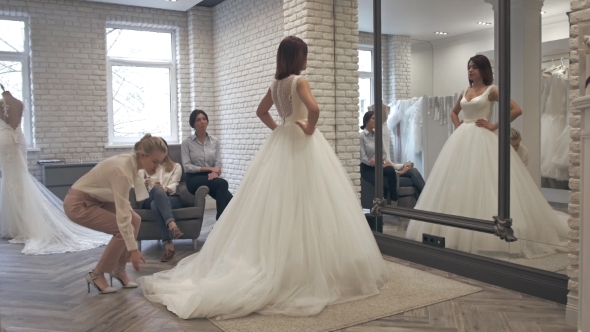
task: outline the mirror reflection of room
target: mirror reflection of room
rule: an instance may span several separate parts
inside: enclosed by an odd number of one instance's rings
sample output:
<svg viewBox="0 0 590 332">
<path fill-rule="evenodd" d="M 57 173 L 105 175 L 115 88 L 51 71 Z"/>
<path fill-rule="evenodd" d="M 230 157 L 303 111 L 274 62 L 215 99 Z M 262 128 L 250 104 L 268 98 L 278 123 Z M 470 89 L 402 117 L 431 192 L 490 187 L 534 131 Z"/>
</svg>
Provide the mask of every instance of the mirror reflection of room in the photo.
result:
<svg viewBox="0 0 590 332">
<path fill-rule="evenodd" d="M 370 1 L 359 1 L 359 114 L 361 197 L 363 208 L 368 209 L 374 204 L 374 127 L 381 125 L 383 134 L 384 196 L 390 206 L 429 211 L 492 221 L 497 212 L 498 188 L 498 99 L 500 94 L 496 72 L 497 54 L 495 43 L 494 8 L 488 1 L 464 1 L 447 16 L 439 13 L 449 9 L 443 4 L 421 1 L 399 1 L 382 3 L 382 124 L 374 123 L 374 43 L 372 14 Z M 567 208 L 568 197 L 569 109 L 568 105 L 569 26 L 567 14 L 569 1 L 545 1 L 537 17 L 542 28 L 512 32 L 513 45 L 527 38 L 537 38 L 540 52 L 529 58 L 530 50 L 513 47 L 511 79 L 511 216 L 517 242 L 507 243 L 492 235 L 388 215 L 384 216 L 383 233 L 422 242 L 424 234 L 445 237 L 445 247 L 564 274 L 567 264 L 568 219 Z M 538 88 L 518 88 L 530 84 L 528 70 L 532 62 L 538 62 Z M 417 174 L 426 181 L 421 188 L 407 174 Z M 516 15 L 533 15 L 529 12 L 515 11 Z"/>
</svg>

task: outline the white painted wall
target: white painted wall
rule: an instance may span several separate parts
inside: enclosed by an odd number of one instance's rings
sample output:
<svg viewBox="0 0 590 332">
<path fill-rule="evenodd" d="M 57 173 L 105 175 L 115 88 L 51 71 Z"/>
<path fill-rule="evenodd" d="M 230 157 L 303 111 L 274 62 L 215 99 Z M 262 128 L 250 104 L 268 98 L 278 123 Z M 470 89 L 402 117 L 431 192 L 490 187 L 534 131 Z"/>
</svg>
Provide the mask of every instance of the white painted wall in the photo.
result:
<svg viewBox="0 0 590 332">
<path fill-rule="evenodd" d="M 411 58 L 411 88 L 410 95 L 413 97 L 417 97 L 425 95 L 429 96 L 433 96 L 433 66 L 434 62 L 432 44 L 428 42 L 417 43 L 412 45 Z"/>
</svg>

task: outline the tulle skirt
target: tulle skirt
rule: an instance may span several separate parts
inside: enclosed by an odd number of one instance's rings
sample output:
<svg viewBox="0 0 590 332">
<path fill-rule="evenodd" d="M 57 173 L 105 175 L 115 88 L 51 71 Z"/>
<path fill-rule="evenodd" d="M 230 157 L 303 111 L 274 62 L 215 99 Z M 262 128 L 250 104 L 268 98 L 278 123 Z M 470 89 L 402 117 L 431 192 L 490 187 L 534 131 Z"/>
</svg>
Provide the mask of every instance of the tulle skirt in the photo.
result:
<svg viewBox="0 0 590 332">
<path fill-rule="evenodd" d="M 479 127 L 472 123 L 464 123 L 450 136 L 440 153 L 415 208 L 422 210 L 488 220 L 497 215 L 498 197 L 498 134 Z M 554 211 L 543 196 L 515 151 L 510 149 L 511 161 L 510 165 L 511 181 L 510 210 L 515 235 L 519 240 L 509 244 L 493 235 L 413 220 L 409 224 L 405 237 L 421 242 L 423 233 L 445 237 L 446 247 L 476 254 L 505 253 L 513 257 L 535 258 L 552 254 L 567 245 L 569 228 L 567 223 L 568 215 Z"/>
<path fill-rule="evenodd" d="M 244 316 L 253 313 L 304 316 L 317 314 L 327 305 L 356 300 L 377 294 L 388 277 L 384 263 L 350 180 L 332 148 L 319 131 L 307 137 L 296 124 L 287 124 L 276 128 L 252 160 L 236 194 L 218 221 L 200 252 L 181 260 L 175 268 L 138 279 L 148 300 L 163 304 L 180 318 L 211 317 L 222 319 Z"/>
<path fill-rule="evenodd" d="M 91 249 L 108 243 L 112 236 L 85 228 L 74 223 L 68 219 L 63 210 L 63 202 L 40 183 L 28 172 L 26 161 L 26 145 L 20 129 L 13 130 L 0 120 L 0 165 L 2 169 L 2 180 L 0 184 L 0 237 L 9 238 L 11 243 L 21 243 L 25 245 L 21 253 L 36 255 L 68 252 Z"/>
</svg>

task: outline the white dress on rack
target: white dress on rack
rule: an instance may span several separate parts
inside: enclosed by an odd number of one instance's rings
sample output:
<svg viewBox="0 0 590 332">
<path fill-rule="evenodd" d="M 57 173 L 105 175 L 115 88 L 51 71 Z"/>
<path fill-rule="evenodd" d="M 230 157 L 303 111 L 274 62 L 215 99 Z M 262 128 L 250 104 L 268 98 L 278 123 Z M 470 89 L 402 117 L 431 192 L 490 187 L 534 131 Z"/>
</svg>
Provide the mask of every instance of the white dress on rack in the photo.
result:
<svg viewBox="0 0 590 332">
<path fill-rule="evenodd" d="M 0 165 L 2 169 L 2 179 L 0 193 L 0 237 L 9 238 L 11 243 L 21 243 L 25 245 L 21 253 L 34 255 L 59 253 L 86 250 L 98 247 L 109 242 L 113 236 L 94 231 L 76 224 L 69 220 L 63 211 L 63 202 L 40 183 L 27 170 L 27 151 L 25 139 L 20 127 L 14 129 L 0 119 Z"/>
<path fill-rule="evenodd" d="M 318 314 L 327 305 L 356 300 L 377 294 L 389 276 L 384 262 L 364 215 L 352 183 L 333 149 L 318 130 L 308 137 L 295 122 L 307 120 L 307 110 L 296 92 L 297 75 L 274 81 L 271 87 L 273 101 L 283 121 L 272 133 L 252 160 L 234 197 L 217 222 L 201 251 L 180 261 L 175 268 L 138 279 L 148 300 L 163 304 L 172 312 L 184 319 L 199 317 L 235 318 L 253 313 L 305 316 Z"/>
<path fill-rule="evenodd" d="M 467 101 L 465 97 L 461 100 L 461 107 L 464 113 L 464 122 L 451 135 L 442 149 L 417 203 L 415 209 L 487 220 L 491 221 L 493 216 L 497 215 L 498 197 L 498 133 L 476 126 L 475 121 L 481 118 L 489 119 L 494 104 L 488 97 L 492 87 L 490 86 L 483 94 Z M 510 202 L 514 233 L 519 240 L 509 244 L 494 235 L 414 220 L 410 221 L 406 234 L 407 238 L 422 242 L 423 233 L 445 237 L 446 248 L 479 254 L 494 253 L 510 254 L 511 257 L 521 257 L 534 258 L 556 253 L 556 246 L 566 247 L 568 238 L 567 214 L 554 211 L 543 196 L 515 151 L 510 148 L 510 158 L 511 188 Z"/>
<path fill-rule="evenodd" d="M 569 145 L 569 131 L 566 136 L 559 139 L 567 125 L 567 81 L 564 74 L 560 69 L 552 72 L 551 76 L 546 78 L 548 84 L 547 88 L 549 89 L 546 102 L 543 106 L 544 111 L 541 116 L 541 174 L 543 177 L 560 180 L 569 180 L 569 164 L 563 165 L 563 158 L 555 157 L 559 154 L 563 156 L 564 152 L 559 150 L 563 147 L 564 137 L 568 141 L 565 146 Z"/>
</svg>

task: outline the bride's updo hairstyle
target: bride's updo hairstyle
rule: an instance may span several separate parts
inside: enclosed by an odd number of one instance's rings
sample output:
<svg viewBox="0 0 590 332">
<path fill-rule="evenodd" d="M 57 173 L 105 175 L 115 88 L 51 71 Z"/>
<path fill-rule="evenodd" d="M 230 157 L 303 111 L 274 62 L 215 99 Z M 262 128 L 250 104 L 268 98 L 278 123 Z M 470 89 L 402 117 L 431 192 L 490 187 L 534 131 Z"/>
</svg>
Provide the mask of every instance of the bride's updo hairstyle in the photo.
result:
<svg viewBox="0 0 590 332">
<path fill-rule="evenodd" d="M 158 137 L 153 137 L 150 133 L 143 135 L 143 138 L 135 144 L 134 149 L 134 153 L 137 155 L 142 154 L 146 155 L 150 155 L 156 151 L 159 151 L 167 154 L 168 150 L 167 151 L 167 146 L 162 139 Z"/>
<path fill-rule="evenodd" d="M 485 85 L 487 86 L 492 85 L 494 80 L 492 68 L 489 60 L 486 56 L 482 55 L 475 55 L 469 59 L 467 66 L 469 67 L 469 62 L 473 62 L 477 67 Z M 473 86 L 473 81 L 469 80 L 470 86 Z"/>
<path fill-rule="evenodd" d="M 299 75 L 303 69 L 305 62 L 307 58 L 308 50 L 307 44 L 300 38 L 292 36 L 288 36 L 282 40 L 279 46 L 277 54 L 277 66 L 276 68 L 275 79 L 280 80 L 288 77 L 291 75 Z"/>
</svg>

